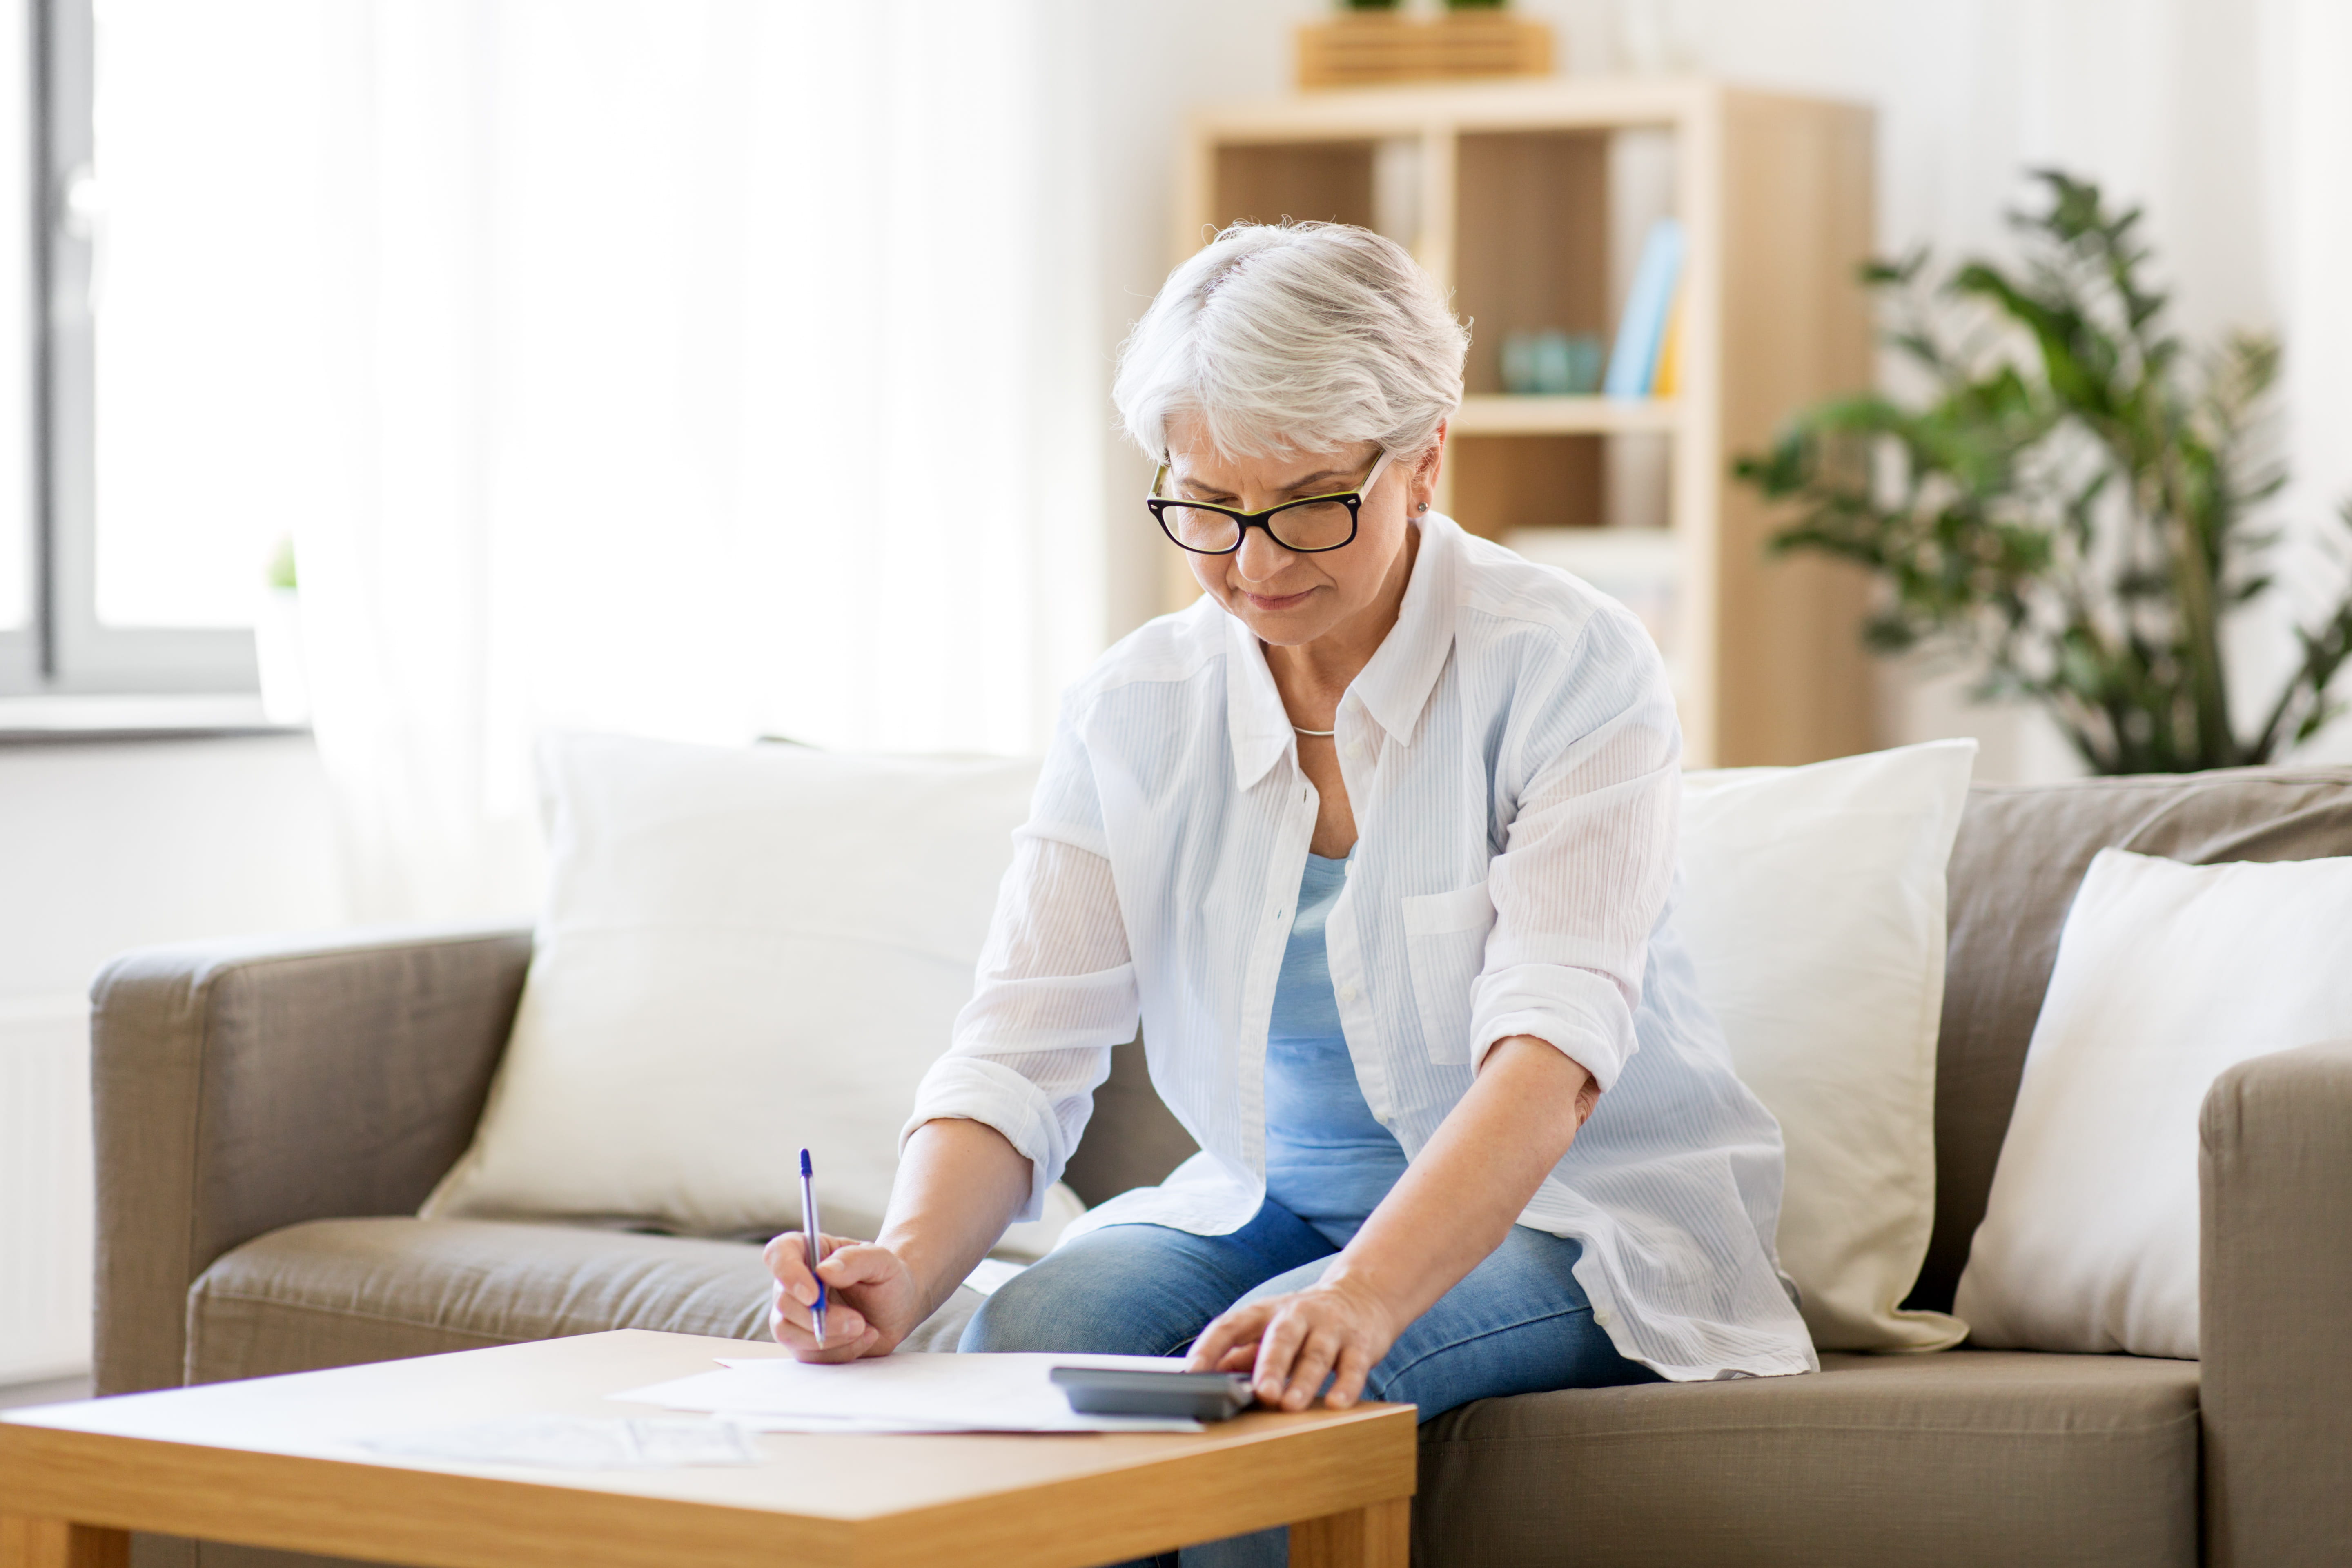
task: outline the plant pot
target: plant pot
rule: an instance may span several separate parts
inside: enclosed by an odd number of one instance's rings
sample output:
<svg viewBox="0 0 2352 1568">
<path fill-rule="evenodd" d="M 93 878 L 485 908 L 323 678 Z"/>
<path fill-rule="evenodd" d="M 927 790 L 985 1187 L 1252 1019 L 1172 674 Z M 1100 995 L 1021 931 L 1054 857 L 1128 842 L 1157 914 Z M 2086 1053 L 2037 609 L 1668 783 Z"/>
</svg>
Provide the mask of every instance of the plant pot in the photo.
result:
<svg viewBox="0 0 2352 1568">
<path fill-rule="evenodd" d="M 288 588 L 270 589 L 257 615 L 254 632 L 261 701 L 266 719 L 272 724 L 297 725 L 307 723 L 311 713 L 300 622 L 299 592 Z"/>
</svg>

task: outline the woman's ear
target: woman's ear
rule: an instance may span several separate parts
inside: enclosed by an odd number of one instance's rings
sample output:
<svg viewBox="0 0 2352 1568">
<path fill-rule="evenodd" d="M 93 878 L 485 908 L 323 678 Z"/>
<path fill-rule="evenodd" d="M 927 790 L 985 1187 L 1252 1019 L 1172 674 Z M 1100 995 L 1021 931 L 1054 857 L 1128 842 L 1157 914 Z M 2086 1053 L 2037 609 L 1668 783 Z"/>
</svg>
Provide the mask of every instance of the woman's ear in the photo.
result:
<svg viewBox="0 0 2352 1568">
<path fill-rule="evenodd" d="M 1416 517 L 1425 514 L 1433 503 L 1438 478 L 1442 468 L 1448 426 L 1441 422 L 1431 443 L 1415 462 L 1412 472 L 1408 503 L 1409 512 Z"/>
</svg>

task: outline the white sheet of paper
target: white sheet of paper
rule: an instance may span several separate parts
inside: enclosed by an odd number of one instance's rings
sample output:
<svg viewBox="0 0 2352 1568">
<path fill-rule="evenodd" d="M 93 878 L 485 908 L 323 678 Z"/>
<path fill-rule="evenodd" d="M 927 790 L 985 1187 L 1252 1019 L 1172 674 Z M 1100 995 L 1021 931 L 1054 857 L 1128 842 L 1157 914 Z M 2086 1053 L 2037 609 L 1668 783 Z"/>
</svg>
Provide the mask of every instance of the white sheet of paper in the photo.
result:
<svg viewBox="0 0 2352 1568">
<path fill-rule="evenodd" d="M 585 1417 L 551 1415 L 510 1418 L 467 1426 L 388 1435 L 362 1441 L 362 1447 L 394 1457 L 574 1469 L 639 1468 L 748 1465 L 761 1462 L 748 1433 L 759 1429 L 729 1420 L 660 1418 Z"/>
<path fill-rule="evenodd" d="M 1191 1418 L 1093 1415 L 1074 1412 L 1048 1374 L 1057 1365 L 1181 1371 L 1181 1358 L 1030 1354 L 902 1353 L 839 1364 L 807 1364 L 783 1358 L 719 1359 L 722 1369 L 616 1394 L 611 1398 L 718 1414 L 764 1431 L 1028 1432 L 1197 1432 L 1203 1426 Z"/>
</svg>

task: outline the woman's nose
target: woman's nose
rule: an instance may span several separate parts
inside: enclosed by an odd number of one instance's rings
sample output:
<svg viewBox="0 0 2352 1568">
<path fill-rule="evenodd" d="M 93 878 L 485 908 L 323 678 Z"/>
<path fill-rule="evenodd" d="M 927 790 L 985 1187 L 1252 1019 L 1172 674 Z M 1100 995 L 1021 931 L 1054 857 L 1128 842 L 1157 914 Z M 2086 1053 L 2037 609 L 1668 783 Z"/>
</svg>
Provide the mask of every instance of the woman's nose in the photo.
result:
<svg viewBox="0 0 2352 1568">
<path fill-rule="evenodd" d="M 1244 578 L 1262 583 L 1282 570 L 1294 559 L 1292 552 L 1285 550 L 1265 528 L 1251 528 L 1245 531 L 1244 537 L 1237 552 L 1237 563 Z"/>
</svg>

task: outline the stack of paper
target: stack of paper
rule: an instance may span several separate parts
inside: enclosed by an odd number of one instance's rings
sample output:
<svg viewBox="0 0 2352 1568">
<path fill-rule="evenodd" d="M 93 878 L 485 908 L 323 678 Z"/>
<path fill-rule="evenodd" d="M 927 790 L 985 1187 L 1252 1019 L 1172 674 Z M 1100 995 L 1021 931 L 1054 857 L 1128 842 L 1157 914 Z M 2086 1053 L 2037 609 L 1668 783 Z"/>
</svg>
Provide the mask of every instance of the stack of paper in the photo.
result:
<svg viewBox="0 0 2352 1568">
<path fill-rule="evenodd" d="M 718 1414 L 755 1431 L 855 1432 L 1196 1432 L 1203 1426 L 1193 1419 L 1083 1415 L 1073 1411 L 1048 1374 L 1057 1366 L 1181 1371 L 1181 1359 L 1106 1355 L 902 1353 L 838 1364 L 811 1364 L 779 1357 L 719 1360 L 721 1369 L 617 1394 L 611 1398 Z"/>
</svg>

